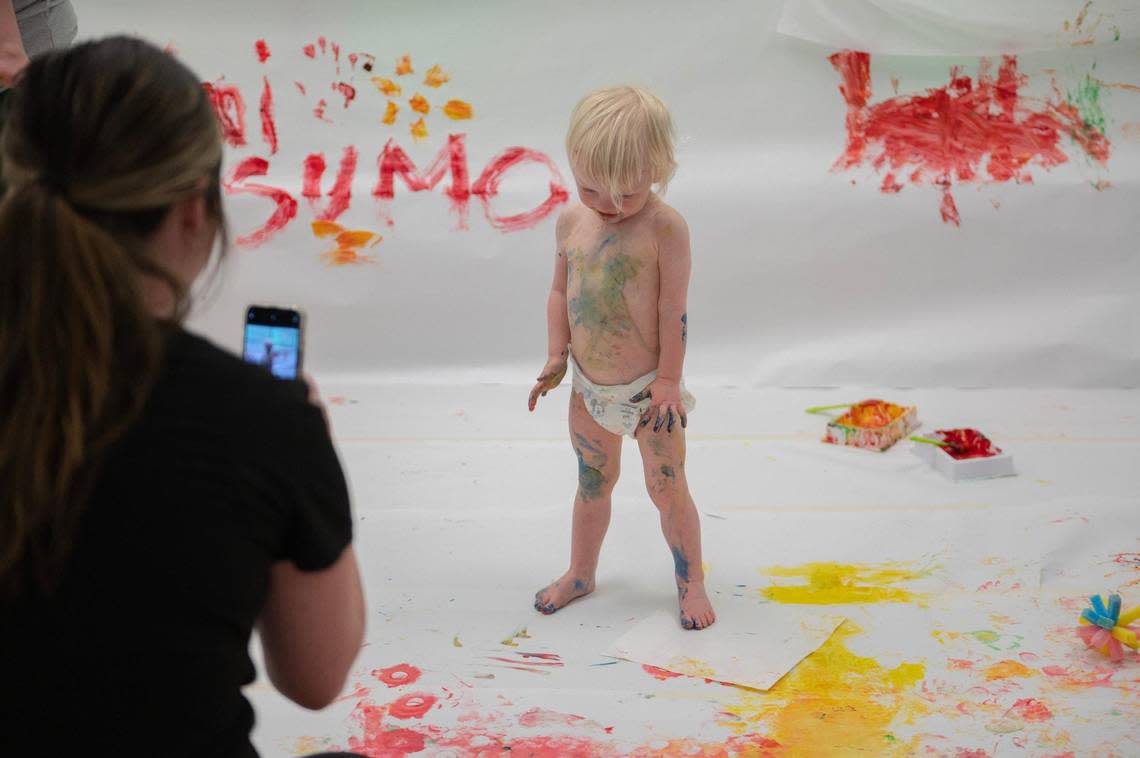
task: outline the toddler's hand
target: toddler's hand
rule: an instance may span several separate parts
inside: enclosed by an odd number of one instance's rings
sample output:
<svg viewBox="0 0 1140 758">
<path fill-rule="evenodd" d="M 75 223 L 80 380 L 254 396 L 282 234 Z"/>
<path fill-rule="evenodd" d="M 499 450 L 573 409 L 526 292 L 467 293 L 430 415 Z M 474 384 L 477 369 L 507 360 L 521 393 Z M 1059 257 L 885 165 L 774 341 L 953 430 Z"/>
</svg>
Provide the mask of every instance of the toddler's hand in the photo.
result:
<svg viewBox="0 0 1140 758">
<path fill-rule="evenodd" d="M 650 423 L 654 422 L 653 431 L 658 432 L 664 424 L 668 433 L 672 432 L 675 421 L 679 420 L 682 428 L 687 427 L 687 419 L 682 402 L 679 382 L 661 378 L 657 378 L 647 387 L 629 399 L 630 403 L 638 403 L 649 397 L 653 402 L 643 415 L 634 436 Z"/>
<path fill-rule="evenodd" d="M 529 396 L 528 407 L 530 411 L 534 411 L 539 397 L 545 396 L 548 391 L 559 386 L 567 370 L 567 358 L 559 356 L 550 358 L 538 376 L 537 381 Z"/>
</svg>

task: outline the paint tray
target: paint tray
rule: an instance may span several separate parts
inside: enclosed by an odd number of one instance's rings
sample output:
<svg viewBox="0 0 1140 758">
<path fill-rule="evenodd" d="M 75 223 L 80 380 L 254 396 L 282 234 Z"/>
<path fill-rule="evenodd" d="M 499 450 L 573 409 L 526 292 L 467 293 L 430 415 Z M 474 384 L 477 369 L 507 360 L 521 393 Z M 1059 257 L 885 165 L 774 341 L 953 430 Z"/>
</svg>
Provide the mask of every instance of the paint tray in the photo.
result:
<svg viewBox="0 0 1140 758">
<path fill-rule="evenodd" d="M 848 411 L 828 423 L 823 441 L 832 444 L 857 447 L 882 452 L 918 428 L 917 408 L 913 406 L 905 407 L 879 400 L 870 399 L 846 406 L 833 406 L 817 409 L 809 409 L 809 413 L 839 407 L 847 407 Z"/>
<path fill-rule="evenodd" d="M 996 455 L 980 458 L 955 459 L 945 448 L 936 445 L 916 442 L 911 451 L 946 477 L 954 481 L 995 478 L 1016 475 L 1012 456 L 1003 450 Z M 935 432 L 928 435 L 931 439 L 944 439 L 942 432 Z"/>
</svg>

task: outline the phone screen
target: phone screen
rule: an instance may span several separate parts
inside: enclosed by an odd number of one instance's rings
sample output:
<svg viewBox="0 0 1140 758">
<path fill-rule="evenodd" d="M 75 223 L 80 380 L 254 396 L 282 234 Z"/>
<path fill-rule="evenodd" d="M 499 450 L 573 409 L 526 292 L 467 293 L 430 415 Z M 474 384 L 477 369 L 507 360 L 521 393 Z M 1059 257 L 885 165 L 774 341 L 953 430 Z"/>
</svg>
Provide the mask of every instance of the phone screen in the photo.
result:
<svg viewBox="0 0 1140 758">
<path fill-rule="evenodd" d="M 301 314 L 295 309 L 260 306 L 252 306 L 247 309 L 244 336 L 243 356 L 245 361 L 265 367 L 276 377 L 284 379 L 297 379 L 301 370 Z"/>
</svg>

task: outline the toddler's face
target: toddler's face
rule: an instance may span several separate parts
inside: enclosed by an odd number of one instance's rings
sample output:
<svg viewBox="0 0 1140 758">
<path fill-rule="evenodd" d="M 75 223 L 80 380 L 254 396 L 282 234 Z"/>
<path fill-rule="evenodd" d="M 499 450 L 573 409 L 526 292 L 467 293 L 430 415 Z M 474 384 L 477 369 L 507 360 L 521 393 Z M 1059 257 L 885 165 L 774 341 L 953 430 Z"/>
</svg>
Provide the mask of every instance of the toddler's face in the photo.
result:
<svg viewBox="0 0 1140 758">
<path fill-rule="evenodd" d="M 574 176 L 580 200 L 582 204 L 594 211 L 606 222 L 615 224 L 634 216 L 644 208 L 651 194 L 652 181 L 647 175 L 643 181 L 622 196 L 620 206 L 615 204 L 608 191 L 597 183 L 587 179 L 574 172 Z"/>
</svg>

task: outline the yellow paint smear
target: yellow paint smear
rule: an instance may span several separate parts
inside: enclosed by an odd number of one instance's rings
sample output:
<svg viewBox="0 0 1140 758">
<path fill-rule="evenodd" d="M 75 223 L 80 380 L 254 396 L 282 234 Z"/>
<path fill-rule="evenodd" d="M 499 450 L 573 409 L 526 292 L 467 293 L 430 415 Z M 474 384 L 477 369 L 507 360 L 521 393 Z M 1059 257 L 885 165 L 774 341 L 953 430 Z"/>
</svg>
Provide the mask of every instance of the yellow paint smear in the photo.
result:
<svg viewBox="0 0 1140 758">
<path fill-rule="evenodd" d="M 377 76 L 371 79 L 372 82 L 382 94 L 388 97 L 397 97 L 401 95 L 402 91 L 400 85 L 388 79 Z"/>
<path fill-rule="evenodd" d="M 430 109 L 430 104 L 419 92 L 409 100 L 409 106 L 415 111 L 425 115 L 429 113 Z"/>
<path fill-rule="evenodd" d="M 423 116 L 421 118 L 410 126 L 410 133 L 414 140 L 421 141 L 428 137 L 428 131 Z"/>
<path fill-rule="evenodd" d="M 1027 678 L 1034 674 L 1033 670 L 1018 661 L 1010 659 L 1006 659 L 990 666 L 984 670 L 985 678 L 989 681 L 1010 678 Z"/>
<path fill-rule="evenodd" d="M 446 116 L 453 120 L 464 120 L 472 118 L 473 114 L 472 106 L 470 104 L 460 100 L 449 100 L 443 107 L 443 111 Z"/>
<path fill-rule="evenodd" d="M 439 65 L 433 65 L 425 74 L 424 85 L 436 88 L 449 81 L 449 75 L 442 70 Z"/>
<path fill-rule="evenodd" d="M 776 602 L 796 604 L 831 604 L 899 602 L 921 602 L 925 596 L 892 585 L 921 578 L 929 574 L 930 570 L 912 570 L 907 563 L 861 564 L 842 564 L 831 562 L 816 562 L 793 567 L 775 566 L 761 571 L 768 576 L 806 579 L 808 584 L 794 585 L 772 585 L 761 590 L 763 596 Z"/>
<path fill-rule="evenodd" d="M 760 732 L 781 744 L 780 756 L 807 756 L 816 757 L 861 755 L 902 756 L 917 753 L 919 737 L 904 741 L 891 731 L 901 723 L 913 723 L 916 716 L 928 713 L 930 705 L 914 690 L 914 685 L 926 676 L 922 663 L 904 663 L 892 668 L 885 667 L 873 658 L 856 655 L 845 644 L 847 639 L 862 632 L 854 623 L 846 620 L 822 646 L 806 658 L 767 692 L 741 690 L 741 703 L 724 708 L 737 720 L 721 722 L 739 734 Z"/>
<path fill-rule="evenodd" d="M 395 103 L 388 100 L 386 112 L 382 119 L 382 124 L 391 125 L 395 123 L 396 117 L 399 111 L 399 106 Z"/>
<path fill-rule="evenodd" d="M 677 657 L 670 660 L 667 670 L 695 677 L 716 678 L 716 672 L 711 665 L 704 661 L 698 659 L 687 657 Z"/>
</svg>

